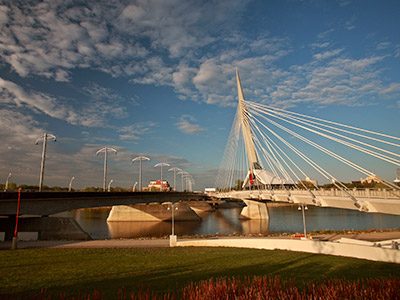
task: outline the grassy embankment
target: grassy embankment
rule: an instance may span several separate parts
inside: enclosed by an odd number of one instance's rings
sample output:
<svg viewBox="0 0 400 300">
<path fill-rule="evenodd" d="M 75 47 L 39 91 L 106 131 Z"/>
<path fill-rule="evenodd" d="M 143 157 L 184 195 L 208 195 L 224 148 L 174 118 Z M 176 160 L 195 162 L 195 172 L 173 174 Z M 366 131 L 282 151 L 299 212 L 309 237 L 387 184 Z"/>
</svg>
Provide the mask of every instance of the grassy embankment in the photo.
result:
<svg viewBox="0 0 400 300">
<path fill-rule="evenodd" d="M 258 275 L 279 276 L 283 280 L 293 280 L 299 286 L 315 281 L 319 282 L 329 279 L 347 279 L 352 280 L 366 278 L 400 278 L 400 265 L 339 257 L 282 251 L 273 251 L 249 249 L 221 248 L 165 248 L 161 249 L 33 249 L 12 251 L 8 250 L 0 251 L 0 296 L 6 294 L 35 294 L 42 288 L 46 288 L 48 293 L 63 291 L 70 293 L 83 293 L 97 290 L 106 295 L 115 295 L 120 290 L 125 288 L 129 291 L 144 288 L 159 291 L 176 290 L 192 282 L 221 277 L 240 277 Z"/>
</svg>

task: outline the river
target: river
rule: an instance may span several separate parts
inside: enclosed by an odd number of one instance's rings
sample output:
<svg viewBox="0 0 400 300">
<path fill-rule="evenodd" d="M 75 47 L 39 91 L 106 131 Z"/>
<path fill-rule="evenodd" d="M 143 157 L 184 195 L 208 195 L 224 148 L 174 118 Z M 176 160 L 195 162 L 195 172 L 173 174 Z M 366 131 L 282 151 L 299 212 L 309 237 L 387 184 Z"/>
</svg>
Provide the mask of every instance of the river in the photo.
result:
<svg viewBox="0 0 400 300">
<path fill-rule="evenodd" d="M 269 212 L 269 221 L 251 220 L 239 220 L 240 208 L 232 208 L 220 209 L 201 214 L 201 221 L 181 222 L 175 222 L 175 231 L 178 236 L 221 235 L 265 235 L 271 233 L 290 233 L 303 232 L 302 215 L 297 206 L 273 206 L 268 208 Z M 94 239 L 144 238 L 163 237 L 171 234 L 171 222 L 107 222 L 106 220 L 110 209 L 101 208 L 99 209 L 82 209 L 69 212 L 86 232 Z M 350 210 L 331 208 L 325 208 L 309 206 L 305 213 L 307 231 L 336 230 L 365 230 L 400 229 L 400 216 L 371 213 L 366 213 Z"/>
</svg>

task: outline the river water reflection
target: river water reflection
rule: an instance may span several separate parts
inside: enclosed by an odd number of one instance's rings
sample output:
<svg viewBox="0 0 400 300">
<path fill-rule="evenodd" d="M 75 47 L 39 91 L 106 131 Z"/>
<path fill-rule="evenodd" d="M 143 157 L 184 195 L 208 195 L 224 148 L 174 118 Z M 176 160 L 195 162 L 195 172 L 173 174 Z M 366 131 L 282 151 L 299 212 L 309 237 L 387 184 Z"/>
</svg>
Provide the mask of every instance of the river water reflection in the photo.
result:
<svg viewBox="0 0 400 300">
<path fill-rule="evenodd" d="M 278 207 L 269 207 L 269 221 L 263 220 L 239 220 L 240 208 L 220 209 L 202 214 L 200 221 L 175 222 L 175 231 L 178 236 L 211 235 L 254 235 L 283 232 L 292 233 L 303 231 L 302 215 L 297 206 L 282 206 Z M 83 209 L 72 212 L 76 220 L 85 231 L 94 239 L 109 239 L 151 237 L 163 237 L 171 234 L 171 222 L 106 222 L 110 209 L 101 208 L 99 209 Z M 400 216 L 369 213 L 340 209 L 309 206 L 306 212 L 307 231 L 326 230 L 359 230 L 400 228 Z"/>
</svg>

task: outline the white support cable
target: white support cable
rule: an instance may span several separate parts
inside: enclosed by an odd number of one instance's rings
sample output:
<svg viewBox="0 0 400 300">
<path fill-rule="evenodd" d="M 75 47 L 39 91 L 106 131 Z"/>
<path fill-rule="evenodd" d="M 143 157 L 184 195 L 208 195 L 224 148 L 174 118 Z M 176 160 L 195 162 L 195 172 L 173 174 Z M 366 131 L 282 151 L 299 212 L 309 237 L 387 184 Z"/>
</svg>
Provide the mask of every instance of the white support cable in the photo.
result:
<svg viewBox="0 0 400 300">
<path fill-rule="evenodd" d="M 237 149 L 239 148 L 240 140 L 240 135 L 237 135 L 237 137 L 235 140 L 235 151 L 233 152 L 233 156 L 230 160 L 229 173 L 227 185 L 228 188 L 232 189 L 235 176 L 235 171 L 237 163 L 238 157 L 239 156 L 238 153 Z"/>
<path fill-rule="evenodd" d="M 375 176 L 376 175 L 372 172 L 341 156 L 315 143 L 291 130 L 280 124 L 270 119 L 263 115 L 259 114 L 262 118 L 266 119 L 267 121 L 294 136 L 312 146 L 334 158 L 346 164 L 356 170 L 367 175 L 371 176 Z M 391 187 L 396 189 L 400 189 L 400 188 L 390 183 L 383 180 L 381 180 L 383 184 L 384 184 Z"/>
<path fill-rule="evenodd" d="M 341 161 L 366 175 L 371 175 L 371 176 L 375 175 L 374 173 L 360 166 L 359 166 L 353 162 L 348 160 L 324 147 L 323 147 L 312 141 L 295 132 L 280 124 L 270 119 L 265 116 L 261 115 L 261 117 L 262 117 L 272 124 L 287 132 L 293 136 L 320 150 L 321 151 Z"/>
<path fill-rule="evenodd" d="M 266 129 L 271 133 L 287 147 L 290 149 L 313 168 L 324 177 L 329 180 L 333 180 L 334 178 L 333 176 L 326 171 L 311 159 L 309 158 L 303 153 L 291 144 L 284 139 L 278 134 L 259 120 L 255 119 L 256 120 Z M 300 167 L 299 167 L 289 158 L 292 162 L 300 171 L 303 175 L 308 176 L 302 171 Z M 318 188 L 315 184 L 314 187 Z M 286 154 L 285 155 L 288 157 Z"/>
<path fill-rule="evenodd" d="M 399 187 L 391 183 L 381 179 L 381 182 L 385 185 L 391 188 L 395 189 L 399 189 Z M 359 166 L 354 163 L 349 161 L 349 162 L 354 164 L 356 166 L 360 167 L 361 166 Z M 368 175 L 374 176 L 375 174 L 371 172 L 371 174 Z M 361 167 L 361 168 L 369 172 L 371 171 L 369 171 L 367 170 Z M 248 105 L 251 106 L 253 105 Z M 254 110 L 254 105 L 253 108 Z M 354 166 L 352 167 L 355 168 Z M 361 172 L 360 169 L 359 171 Z M 266 113 L 265 111 L 264 113 Z M 384 160 L 383 158 L 382 160 Z M 396 163 L 395 165 L 397 165 Z"/>
<path fill-rule="evenodd" d="M 261 111 L 271 116 L 279 119 L 291 124 L 299 127 L 316 134 L 344 145 L 377 158 L 393 164 L 400 167 L 400 160 L 398 160 L 388 156 L 362 147 L 325 134 L 302 125 L 296 123 L 284 118 L 285 117 L 280 117 L 269 112 L 264 110 L 260 110 L 257 108 L 252 108 Z M 349 137 L 344 136 L 340 134 L 332 132 L 332 131 L 317 127 L 318 126 L 308 124 L 306 125 L 311 126 L 332 134 L 340 136 L 348 139 L 368 146 L 368 147 L 375 148 L 381 151 L 391 153 L 389 154 L 395 155 L 400 157 L 400 155 L 394 153 L 365 143 L 360 141 L 355 140 Z M 304 124 L 304 122 L 297 120 L 299 122 Z"/>
<path fill-rule="evenodd" d="M 327 171 L 321 167 L 315 162 L 300 151 L 295 147 L 285 140 L 264 124 L 259 121 L 262 126 L 263 126 L 279 139 L 282 142 L 311 166 L 318 172 L 327 179 L 330 180 L 336 186 L 341 190 L 347 190 L 346 186 L 339 182 L 342 186 L 342 187 L 338 186 L 336 183 L 336 178 Z M 317 186 L 313 184 L 315 187 Z"/>
<path fill-rule="evenodd" d="M 361 172 L 363 172 L 360 170 L 364 170 L 364 172 L 370 172 L 370 174 L 368 175 L 374 176 L 375 174 L 368 170 L 358 165 L 353 162 L 348 160 L 337 154 L 317 144 L 298 134 L 288 129 L 282 125 L 279 125 L 281 129 L 282 129 L 293 135 L 294 135 L 298 138 L 310 144 L 329 155 L 351 166 Z M 399 189 L 400 188 L 390 183 L 383 180 L 381 180 L 382 183 L 387 186 L 395 189 Z M 270 115 L 269 113 L 265 112 L 263 113 Z M 369 174 L 363 173 L 367 175 Z"/>
<path fill-rule="evenodd" d="M 234 156 L 236 153 L 238 145 L 238 140 L 240 136 L 239 133 L 240 128 L 240 124 L 237 113 L 236 114 L 234 120 L 228 139 L 227 145 L 224 152 L 223 160 L 220 166 L 217 178 L 217 186 L 220 187 L 225 188 L 229 187 L 229 179 L 231 175 L 232 166 L 234 158 Z"/>
<path fill-rule="evenodd" d="M 341 134 L 322 128 L 321 126 L 347 133 L 363 137 L 364 138 L 370 138 L 370 137 L 352 132 L 328 125 L 303 118 L 286 113 L 279 112 L 268 108 L 262 108 L 270 112 L 284 116 L 293 120 L 293 119 L 297 121 L 319 129 L 352 141 L 363 145 L 395 156 L 400 157 L 400 154 L 395 153 L 391 151 L 363 142 Z M 253 106 L 261 108 L 261 106 L 254 104 L 249 104 L 249 106 Z M 400 144 L 386 143 L 395 146 L 400 147 Z M 386 142 L 378 139 L 372 138 L 370 139 L 381 142 Z M 314 123 L 316 125 L 310 125 Z"/>
<path fill-rule="evenodd" d="M 270 144 L 274 146 L 302 173 L 304 177 L 308 177 L 303 170 L 301 170 L 295 162 L 278 146 L 269 136 L 265 135 L 260 131 L 260 134 L 265 140 L 269 140 Z M 290 171 L 301 184 L 306 189 L 308 189 L 297 174 L 280 154 L 277 150 L 277 154 L 285 164 Z M 297 185 L 291 176 L 289 176 L 291 181 L 294 182 L 294 183 L 297 188 Z M 318 188 L 319 187 L 314 184 L 313 185 L 318 189 Z M 258 121 L 255 117 L 254 119 Z M 251 121 L 255 122 L 254 120 Z M 259 130 L 258 126 L 257 127 Z"/>
<path fill-rule="evenodd" d="M 255 145 L 255 146 L 263 152 L 265 160 L 267 163 L 271 171 L 275 176 L 279 177 L 277 170 L 275 168 L 274 164 L 272 160 L 269 156 L 265 149 L 261 146 L 259 141 L 258 138 L 254 137 Z"/>
<path fill-rule="evenodd" d="M 320 166 L 315 162 L 295 147 L 281 137 L 273 131 L 273 130 L 266 126 L 261 122 L 260 123 L 260 124 L 274 135 L 281 141 L 286 145 L 299 156 L 309 164 L 323 176 L 327 179 L 332 181 L 336 181 L 336 178 L 327 171 Z M 257 113 L 257 115 L 261 116 L 261 117 L 265 118 L 265 117 Z"/>
<path fill-rule="evenodd" d="M 276 133 L 274 131 L 258 120 L 261 125 L 262 126 L 270 132 L 276 137 L 283 143 L 299 156 L 311 166 L 324 177 L 329 180 L 331 180 L 335 177 L 332 176 L 326 171 L 322 168 L 318 166 L 318 164 L 313 161 L 313 160 L 309 158 L 299 150 Z"/>
<path fill-rule="evenodd" d="M 261 150 L 264 155 L 263 157 L 268 164 L 270 168 L 270 169 L 275 176 L 280 178 L 281 177 L 279 174 L 278 170 L 279 168 L 275 160 L 270 157 L 271 151 L 270 149 L 269 153 L 264 147 L 263 148 L 261 142 L 260 142 L 257 137 L 256 141 L 257 147 Z"/>
<path fill-rule="evenodd" d="M 253 126 L 257 131 L 263 139 L 274 159 L 277 165 L 276 166 L 281 172 L 281 173 L 286 180 L 290 179 L 290 180 L 294 181 L 293 180 L 285 169 L 282 165 L 277 157 L 276 158 L 275 152 L 278 154 L 271 144 L 269 142 L 263 135 L 261 131 L 255 123 L 256 122 L 252 119 L 254 118 L 250 118 L 250 122 L 254 125 Z"/>
<path fill-rule="evenodd" d="M 266 105 L 264 106 L 274 110 L 283 111 L 291 114 L 300 116 L 311 119 L 316 120 L 343 127 L 361 131 L 364 132 L 380 136 L 391 139 L 398 140 L 400 141 L 400 138 L 386 134 L 381 133 L 357 127 L 339 123 L 315 117 L 293 112 L 275 107 Z M 367 136 L 361 135 L 357 133 L 349 131 L 345 131 L 342 129 L 337 129 L 339 130 L 357 135 L 369 139 L 377 141 L 395 146 L 400 147 L 400 144 L 396 144 L 383 140 Z M 252 103 L 250 104 L 254 104 L 261 105 L 254 102 L 246 101 L 247 104 Z"/>
</svg>

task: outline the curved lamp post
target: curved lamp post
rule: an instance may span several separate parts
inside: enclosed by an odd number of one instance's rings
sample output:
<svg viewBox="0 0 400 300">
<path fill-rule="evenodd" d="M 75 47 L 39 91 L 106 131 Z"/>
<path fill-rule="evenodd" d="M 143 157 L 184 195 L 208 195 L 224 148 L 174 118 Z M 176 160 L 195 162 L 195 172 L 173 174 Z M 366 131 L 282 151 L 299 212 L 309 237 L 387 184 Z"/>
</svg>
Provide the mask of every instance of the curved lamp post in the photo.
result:
<svg viewBox="0 0 400 300">
<path fill-rule="evenodd" d="M 147 157 L 143 156 L 139 156 L 132 159 L 132 165 L 135 161 L 139 161 L 139 191 L 142 191 L 142 162 L 143 160 L 147 161 L 151 160 Z"/>
<path fill-rule="evenodd" d="M 182 170 L 176 174 L 181 175 L 181 190 L 183 193 L 184 189 L 184 177 L 188 175 L 189 175 L 189 173 L 185 171 Z"/>
<path fill-rule="evenodd" d="M 12 174 L 10 171 L 9 173 L 6 180 L 4 188 L 4 192 L 6 192 L 8 188 L 9 180 L 12 175 Z"/>
<path fill-rule="evenodd" d="M 109 193 L 111 190 L 111 184 L 113 183 L 113 179 L 111 179 L 108 185 L 107 190 Z"/>
<path fill-rule="evenodd" d="M 73 175 L 70 180 L 69 185 L 68 192 L 71 192 L 72 188 L 72 183 L 75 179 L 75 178 Z"/>
<path fill-rule="evenodd" d="M 135 182 L 133 185 L 132 190 L 132 192 L 134 192 L 138 183 L 139 182 Z"/>
<path fill-rule="evenodd" d="M 100 149 L 96 152 L 96 155 L 100 155 L 99 154 L 104 152 L 104 162 L 103 179 L 103 191 L 106 191 L 106 184 L 107 166 L 107 154 L 108 152 L 112 152 L 116 154 L 117 152 L 117 150 L 113 148 L 109 147 L 104 147 Z"/>
<path fill-rule="evenodd" d="M 176 191 L 176 176 L 177 172 L 182 171 L 180 168 L 174 167 L 172 168 L 171 168 L 167 171 L 173 171 L 174 177 L 174 181 L 173 181 L 174 183 L 173 188 L 174 186 L 173 190 Z"/>
<path fill-rule="evenodd" d="M 194 183 L 194 181 L 192 175 L 188 174 L 183 176 L 185 180 L 185 184 L 186 188 L 187 191 L 192 192 L 192 186 Z"/>
<path fill-rule="evenodd" d="M 301 206 L 297 207 L 299 208 L 297 209 L 302 211 L 303 227 L 304 233 L 304 237 L 306 240 L 307 236 L 306 225 L 305 214 L 305 210 L 308 210 L 308 207 L 302 203 Z"/>
<path fill-rule="evenodd" d="M 47 146 L 47 141 L 50 140 L 56 141 L 56 136 L 52 134 L 46 133 L 44 133 L 42 137 L 38 138 L 35 143 L 36 145 L 42 140 L 43 140 L 42 155 L 41 162 L 41 166 L 39 182 L 39 192 L 42 191 L 44 176 L 45 162 Z"/>
<path fill-rule="evenodd" d="M 167 163 L 158 163 L 153 167 L 160 167 L 161 171 L 160 180 L 160 191 L 164 190 L 163 189 L 163 169 L 164 165 L 166 167 L 171 166 Z"/>
</svg>

